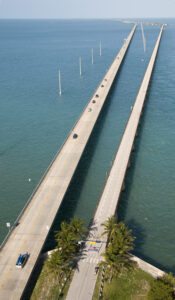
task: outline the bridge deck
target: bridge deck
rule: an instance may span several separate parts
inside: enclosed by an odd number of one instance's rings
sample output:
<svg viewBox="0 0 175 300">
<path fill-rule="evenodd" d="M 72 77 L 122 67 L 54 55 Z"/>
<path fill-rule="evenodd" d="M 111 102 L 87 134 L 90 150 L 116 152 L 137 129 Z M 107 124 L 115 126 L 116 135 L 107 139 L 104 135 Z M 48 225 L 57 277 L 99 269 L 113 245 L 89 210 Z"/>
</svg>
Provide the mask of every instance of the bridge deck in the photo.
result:
<svg viewBox="0 0 175 300">
<path fill-rule="evenodd" d="M 93 129 L 116 75 L 122 61 L 135 31 L 136 24 L 132 30 L 114 61 L 91 99 L 62 147 L 48 171 L 45 175 L 37 189 L 18 220 L 19 225 L 13 228 L 11 233 L 1 249 L 0 254 L 0 299 L 20 299 L 46 239 L 50 228 L 63 199 L 80 159 Z M 29 259 L 26 265 L 23 269 L 17 269 L 15 265 L 18 255 L 26 252 L 30 253 Z M 72 138 L 75 132 L 79 136 L 75 139 Z M 97 93 L 100 97 L 95 97 Z M 95 103 L 91 102 L 95 99 Z"/>
<path fill-rule="evenodd" d="M 141 85 L 137 96 L 125 130 L 118 149 L 106 183 L 97 208 L 86 245 L 84 255 L 80 260 L 78 264 L 78 269 L 75 273 L 67 295 L 67 300 L 88 300 L 92 299 L 93 292 L 97 276 L 94 271 L 95 266 L 100 262 L 102 258 L 101 254 L 105 252 L 107 236 L 100 236 L 105 229 L 100 225 L 110 217 L 114 215 L 115 213 L 122 188 L 134 141 L 147 91 L 151 76 L 158 50 L 163 28 L 162 26 L 154 49 L 148 66 Z M 92 241 L 97 243 L 95 245 L 96 251 L 90 251 Z"/>
</svg>

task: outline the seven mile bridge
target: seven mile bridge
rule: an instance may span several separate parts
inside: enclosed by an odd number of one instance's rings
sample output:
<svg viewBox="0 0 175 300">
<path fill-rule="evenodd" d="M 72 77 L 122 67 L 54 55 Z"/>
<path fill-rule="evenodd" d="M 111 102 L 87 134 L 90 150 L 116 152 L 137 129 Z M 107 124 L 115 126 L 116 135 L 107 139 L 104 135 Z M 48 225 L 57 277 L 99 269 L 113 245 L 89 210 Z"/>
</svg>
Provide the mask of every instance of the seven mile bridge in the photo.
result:
<svg viewBox="0 0 175 300">
<path fill-rule="evenodd" d="M 118 148 L 108 177 L 97 207 L 95 214 L 84 249 L 79 261 L 77 270 L 76 270 L 67 295 L 67 300 L 91 300 L 92 298 L 97 276 L 95 269 L 96 265 L 102 260 L 102 255 L 105 251 L 107 236 L 102 234 L 104 230 L 102 225 L 107 219 L 115 214 L 117 206 L 122 189 L 126 172 L 129 164 L 129 161 L 138 127 L 150 81 L 158 50 L 164 26 L 164 24 L 161 29 L 155 46 L 142 82 L 137 96 L 136 98 L 123 135 Z M 95 249 L 91 251 L 91 247 L 92 243 Z"/>
<path fill-rule="evenodd" d="M 75 171 L 101 111 L 122 62 L 129 46 L 136 28 L 135 24 L 111 66 L 107 72 L 72 130 L 61 148 L 57 154 L 34 192 L 16 221 L 10 233 L 2 245 L 0 251 L 0 299 L 16 300 L 21 299 L 25 289 L 47 237 L 50 229 L 68 188 Z M 22 253 L 28 252 L 30 255 L 25 268 L 21 269 L 16 268 L 15 264 L 19 255 L 22 251 Z M 77 299 L 73 297 L 70 299 Z"/>
</svg>

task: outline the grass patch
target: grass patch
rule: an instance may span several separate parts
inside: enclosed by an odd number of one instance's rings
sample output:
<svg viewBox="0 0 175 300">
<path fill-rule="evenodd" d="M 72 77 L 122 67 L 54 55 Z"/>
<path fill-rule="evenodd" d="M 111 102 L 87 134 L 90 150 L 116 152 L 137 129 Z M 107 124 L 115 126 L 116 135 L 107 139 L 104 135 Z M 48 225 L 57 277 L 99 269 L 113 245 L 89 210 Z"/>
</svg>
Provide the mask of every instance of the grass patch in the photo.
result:
<svg viewBox="0 0 175 300">
<path fill-rule="evenodd" d="M 60 289 L 62 288 L 62 284 L 64 284 L 60 297 L 61 300 L 64 300 L 66 297 L 69 287 L 70 283 L 71 283 L 74 272 L 74 269 L 69 275 L 69 277 L 66 282 L 63 280 L 60 282 L 57 277 L 53 273 L 49 273 L 46 265 L 44 265 L 31 296 L 30 300 L 57 300 L 60 293 Z"/>
<path fill-rule="evenodd" d="M 154 278 L 150 275 L 147 273 L 136 267 L 132 270 L 124 272 L 121 274 L 119 274 L 117 278 L 113 278 L 113 279 L 110 284 L 106 279 L 104 282 L 103 292 L 102 297 L 101 299 L 106 300 L 139 300 L 143 299 L 145 300 L 149 298 L 147 296 L 150 289 L 151 283 L 153 282 Z M 98 300 L 101 277 L 101 270 L 98 277 L 98 280 L 95 288 L 93 300 Z"/>
</svg>

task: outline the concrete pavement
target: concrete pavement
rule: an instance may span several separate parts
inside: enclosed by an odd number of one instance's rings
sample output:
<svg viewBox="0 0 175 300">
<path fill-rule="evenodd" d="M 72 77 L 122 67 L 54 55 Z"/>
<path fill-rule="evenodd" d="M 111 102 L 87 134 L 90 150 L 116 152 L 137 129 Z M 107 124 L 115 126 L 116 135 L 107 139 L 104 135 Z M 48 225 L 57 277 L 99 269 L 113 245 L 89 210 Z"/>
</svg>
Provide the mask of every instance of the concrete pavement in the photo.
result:
<svg viewBox="0 0 175 300">
<path fill-rule="evenodd" d="M 10 235 L 7 240 L 3 245 L 0 252 L 0 300 L 12 299 L 17 300 L 21 298 L 24 290 L 46 239 L 55 217 L 64 197 L 89 138 L 115 78 L 121 63 L 124 57 L 133 35 L 136 27 L 136 24 L 132 30 L 114 61 L 92 97 L 64 144 L 61 148 L 47 172 L 18 220 L 18 225 L 14 227 Z M 27 263 L 23 269 L 16 269 L 15 264 L 19 254 L 27 252 L 31 254 Z M 76 132 L 77 138 L 72 138 Z"/>
</svg>

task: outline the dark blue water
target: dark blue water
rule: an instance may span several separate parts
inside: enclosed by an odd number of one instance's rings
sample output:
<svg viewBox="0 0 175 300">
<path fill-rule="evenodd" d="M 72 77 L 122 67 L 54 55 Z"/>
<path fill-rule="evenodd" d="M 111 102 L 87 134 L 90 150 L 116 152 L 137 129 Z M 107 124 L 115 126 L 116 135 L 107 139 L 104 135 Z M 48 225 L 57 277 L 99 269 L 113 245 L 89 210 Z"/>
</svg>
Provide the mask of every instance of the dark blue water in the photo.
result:
<svg viewBox="0 0 175 300">
<path fill-rule="evenodd" d="M 110 21 L 90 21 L 22 20 L 0 20 L 0 40 L 1 44 L 0 59 L 0 138 L 0 241 L 7 235 L 6 221 L 13 223 L 57 151 L 63 142 L 122 45 L 125 38 L 129 33 L 133 25 Z M 126 181 L 126 190 L 121 196 L 118 214 L 133 229 L 136 236 L 136 254 L 168 270 L 175 270 L 174 247 L 175 249 L 174 236 L 175 225 L 174 218 L 174 176 L 175 163 L 174 159 L 175 139 L 174 97 L 175 91 L 174 78 L 175 22 L 171 20 L 167 21 L 169 25 L 165 30 L 162 39 L 155 69 L 153 75 L 138 137 L 137 136 L 135 151 L 132 156 L 132 167 L 127 174 Z M 113 158 L 121 137 L 143 76 L 159 32 L 160 27 L 144 26 L 147 45 L 146 53 L 143 52 L 143 45 L 140 27 L 136 32 L 122 67 L 93 133 L 58 215 L 55 227 L 59 226 L 60 221 L 76 215 L 82 218 L 88 223 L 93 214 Z M 62 85 L 62 97 L 58 92 L 58 69 L 61 69 Z M 80 79 L 78 62 L 80 55 L 82 59 L 82 77 Z M 94 65 L 91 64 L 91 48 L 94 48 Z M 99 56 L 99 41 L 102 41 L 102 57 Z"/>
</svg>

